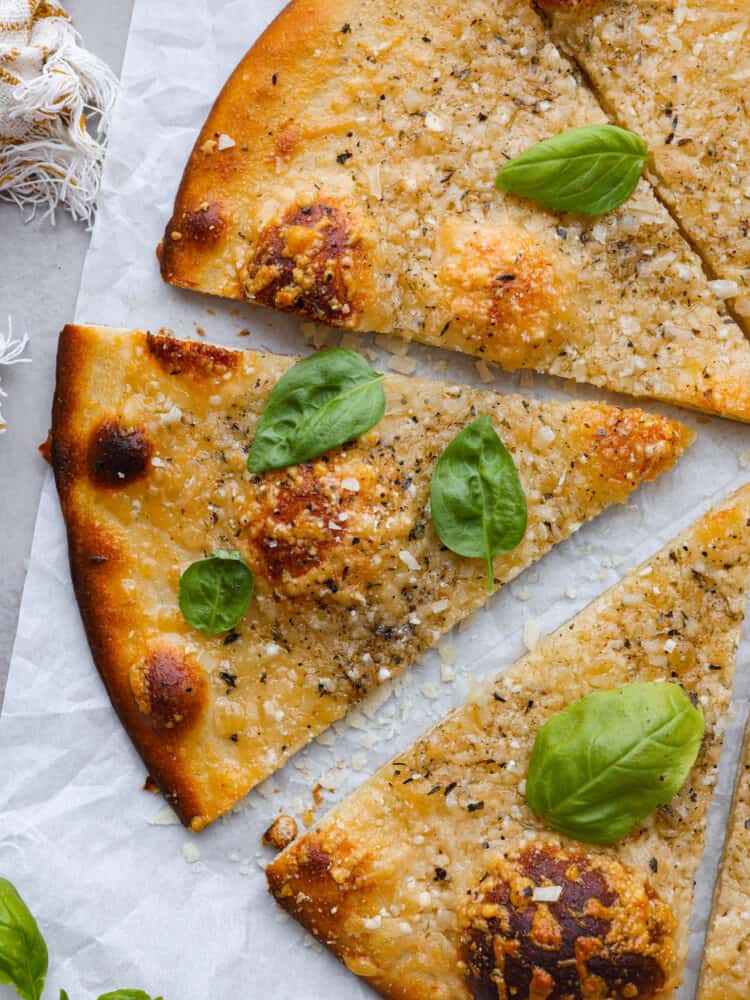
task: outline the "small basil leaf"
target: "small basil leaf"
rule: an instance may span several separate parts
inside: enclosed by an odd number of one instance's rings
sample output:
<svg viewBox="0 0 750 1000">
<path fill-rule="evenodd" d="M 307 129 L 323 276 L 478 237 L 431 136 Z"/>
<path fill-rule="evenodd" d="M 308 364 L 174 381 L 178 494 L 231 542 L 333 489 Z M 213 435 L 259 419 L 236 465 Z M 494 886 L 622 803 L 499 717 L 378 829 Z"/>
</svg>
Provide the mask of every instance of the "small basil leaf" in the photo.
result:
<svg viewBox="0 0 750 1000">
<path fill-rule="evenodd" d="M 181 576 L 179 588 L 179 607 L 184 617 L 190 625 L 202 632 L 212 635 L 229 630 L 237 625 L 246 612 L 253 593 L 254 583 L 253 574 L 238 552 L 216 551 L 209 557 L 192 563 Z"/>
<path fill-rule="evenodd" d="M 501 190 L 526 197 L 554 211 L 600 215 L 610 211 L 630 197 L 636 187 L 649 154 L 646 143 L 636 134 L 611 125 L 591 125 L 568 130 L 536 144 L 503 166 L 496 179 L 496 186 Z"/>
<path fill-rule="evenodd" d="M 493 588 L 493 557 L 513 550 L 523 538 L 527 524 L 527 504 L 518 473 L 511 456 L 493 427 L 491 416 L 484 415 L 462 430 L 445 449 L 438 461 L 433 474 L 431 488 L 431 516 L 436 531 L 443 544 L 461 556 L 484 558 L 487 569 L 487 588 L 490 593 Z"/>
<path fill-rule="evenodd" d="M 43 992 L 48 966 L 48 951 L 35 919 L 12 884 L 4 878 L 0 878 L 0 984 L 14 986 L 18 994 L 25 1000 L 39 1000 Z"/>
<path fill-rule="evenodd" d="M 279 380 L 272 391 L 257 427 L 248 461 L 248 470 L 253 473 L 285 467 L 310 460 L 363 434 L 380 421 L 385 413 L 385 396 L 381 382 L 383 376 L 375 372 L 361 355 L 354 351 L 336 348 L 324 350 L 296 363 Z"/>
<path fill-rule="evenodd" d="M 568 706 L 541 726 L 535 740 L 526 785 L 526 795 L 530 808 L 555 831 L 589 844 L 609 844 L 623 837 L 656 808 L 669 802 L 685 783 L 699 751 L 704 731 L 704 715 L 680 686 L 673 683 L 636 683 L 614 690 L 594 693 Z"/>
<path fill-rule="evenodd" d="M 59 1000 L 69 1000 L 69 996 L 66 990 L 62 989 L 61 988 L 60 993 Z"/>
<path fill-rule="evenodd" d="M 120 989 L 100 996 L 97 1000 L 152 1000 L 151 996 L 142 990 L 128 989 Z M 152 999 L 155 1000 L 164 1000 L 160 996 Z"/>
</svg>

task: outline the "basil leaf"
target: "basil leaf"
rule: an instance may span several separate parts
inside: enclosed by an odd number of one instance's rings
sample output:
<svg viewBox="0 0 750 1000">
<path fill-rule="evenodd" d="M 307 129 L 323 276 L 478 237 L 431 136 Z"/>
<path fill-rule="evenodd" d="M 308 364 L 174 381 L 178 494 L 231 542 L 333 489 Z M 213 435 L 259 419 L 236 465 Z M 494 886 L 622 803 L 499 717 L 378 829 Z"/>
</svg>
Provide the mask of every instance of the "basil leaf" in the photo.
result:
<svg viewBox="0 0 750 1000">
<path fill-rule="evenodd" d="M 99 996 L 98 1000 L 152 1000 L 151 996 L 142 990 L 126 989 L 122 989 Z M 164 1000 L 160 996 L 152 999 L 155 1000 Z"/>
<path fill-rule="evenodd" d="M 699 752 L 704 730 L 704 715 L 680 686 L 674 683 L 636 683 L 617 689 L 592 694 L 574 703 L 542 725 L 536 737 L 526 784 L 526 795 L 530 808 L 555 831 L 589 844 L 609 844 L 623 837 L 658 806 L 668 803 L 684 784 Z"/>
<path fill-rule="evenodd" d="M 25 1000 L 39 1000 L 42 994 L 48 968 L 48 951 L 36 921 L 13 885 L 6 879 L 0 877 L 0 984 L 14 986 L 18 994 Z"/>
<path fill-rule="evenodd" d="M 526 197 L 554 211 L 599 215 L 609 212 L 630 197 L 636 187 L 649 154 L 646 143 L 636 134 L 611 125 L 591 125 L 568 130 L 536 144 L 503 166 L 496 179 L 496 187 L 504 191 Z"/>
<path fill-rule="evenodd" d="M 62 989 L 60 991 L 59 1000 L 69 1000 L 69 996 L 66 990 Z"/>
<path fill-rule="evenodd" d="M 285 467 L 310 460 L 363 434 L 380 421 L 385 413 L 385 395 L 381 383 L 383 376 L 375 372 L 364 358 L 355 351 L 335 348 L 321 351 L 296 363 L 279 380 L 272 391 L 257 427 L 248 461 L 248 469 L 252 473 Z"/>
<path fill-rule="evenodd" d="M 485 558 L 487 570 L 487 588 L 490 593 L 493 588 L 493 557 L 513 550 L 523 538 L 527 524 L 527 504 L 519 476 L 511 455 L 494 429 L 490 415 L 484 415 L 463 429 L 444 450 L 433 473 L 431 488 L 431 516 L 436 531 L 443 544 L 461 556 Z"/>
<path fill-rule="evenodd" d="M 184 617 L 190 625 L 202 632 L 212 635 L 229 630 L 237 625 L 247 610 L 254 588 L 253 574 L 238 552 L 216 551 L 209 557 L 192 563 L 181 576 L 179 587 L 179 607 Z"/>
</svg>

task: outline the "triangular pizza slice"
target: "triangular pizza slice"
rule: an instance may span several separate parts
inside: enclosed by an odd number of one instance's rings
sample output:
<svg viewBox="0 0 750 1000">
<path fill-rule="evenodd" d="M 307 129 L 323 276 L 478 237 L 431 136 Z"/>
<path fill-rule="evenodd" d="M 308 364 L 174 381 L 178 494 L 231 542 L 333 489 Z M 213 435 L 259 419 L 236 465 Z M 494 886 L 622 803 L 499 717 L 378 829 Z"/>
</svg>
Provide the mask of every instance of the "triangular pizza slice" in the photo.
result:
<svg viewBox="0 0 750 1000">
<path fill-rule="evenodd" d="M 389 376 L 383 380 L 387 405 L 385 417 L 357 440 L 302 465 L 250 474 L 246 459 L 269 394 L 295 359 L 177 340 L 166 336 L 70 325 L 60 337 L 52 436 L 52 460 L 67 526 L 74 583 L 92 651 L 116 708 L 154 778 L 186 823 L 198 830 L 224 812 L 364 695 L 403 669 L 440 636 L 487 600 L 487 570 L 483 560 L 456 555 L 437 540 L 429 513 L 430 481 L 438 458 L 457 433 L 481 415 L 489 415 L 516 464 L 528 507 L 528 525 L 520 545 L 493 560 L 494 587 L 500 586 L 609 505 L 624 500 L 637 485 L 670 467 L 693 436 L 683 426 L 658 416 L 585 402 L 537 402 L 423 380 Z M 217 550 L 242 559 L 254 575 L 254 593 L 236 628 L 211 636 L 197 629 L 182 612 L 182 573 Z M 223 561 L 213 582 L 247 571 Z M 201 604 L 203 579 L 192 580 L 189 597 Z M 220 600 L 213 609 L 223 617 L 227 609 Z"/>
<path fill-rule="evenodd" d="M 544 640 L 534 650 L 398 756 L 283 853 L 268 868 L 269 885 L 278 902 L 383 996 L 400 1000 L 497 1000 L 588 997 L 615 1000 L 666 1000 L 680 982 L 685 959 L 694 879 L 703 851 L 706 814 L 714 785 L 750 573 L 750 489 L 747 485 Z M 644 681 L 662 691 L 666 681 L 685 705 L 700 705 L 706 725 L 700 754 L 680 792 L 606 848 L 556 835 L 528 806 L 530 752 L 541 726 L 581 697 Z M 557 750 L 558 769 L 549 780 L 563 784 L 572 824 L 592 814 L 591 788 L 598 787 L 598 810 L 605 815 L 640 784 L 659 783 L 674 746 L 668 720 L 643 743 L 606 728 L 576 749 L 576 728 Z M 612 736 L 624 746 L 620 757 L 596 764 Z M 570 773 L 586 780 L 572 792 Z"/>
<path fill-rule="evenodd" d="M 696 1000 L 747 1000 L 750 977 L 750 728 L 744 744 L 727 835 L 706 942 L 701 979 Z"/>
<path fill-rule="evenodd" d="M 746 333 L 750 333 L 750 114 L 747 97 L 750 74 L 750 11 L 746 0 L 709 0 L 671 4 L 639 0 L 540 0 L 540 6 L 551 16 L 553 37 L 585 70 L 601 102 L 614 121 L 645 138 L 653 155 L 650 170 L 662 198 L 702 257 L 715 281 L 711 287 L 731 304 Z"/>
<path fill-rule="evenodd" d="M 433 5 L 421 0 L 395 8 L 385 0 L 293 0 L 245 57 L 218 98 L 191 155 L 161 249 L 162 275 L 171 284 L 285 310 L 351 330 L 390 332 L 428 344 L 464 351 L 509 369 L 530 368 L 638 396 L 655 398 L 740 419 L 750 419 L 750 346 L 709 285 L 700 260 L 645 180 L 621 207 L 601 217 L 558 214 L 493 187 L 499 167 L 534 144 L 573 127 L 606 122 L 606 117 L 577 70 L 558 52 L 544 23 L 528 0 L 449 0 L 435 18 Z"/>
</svg>

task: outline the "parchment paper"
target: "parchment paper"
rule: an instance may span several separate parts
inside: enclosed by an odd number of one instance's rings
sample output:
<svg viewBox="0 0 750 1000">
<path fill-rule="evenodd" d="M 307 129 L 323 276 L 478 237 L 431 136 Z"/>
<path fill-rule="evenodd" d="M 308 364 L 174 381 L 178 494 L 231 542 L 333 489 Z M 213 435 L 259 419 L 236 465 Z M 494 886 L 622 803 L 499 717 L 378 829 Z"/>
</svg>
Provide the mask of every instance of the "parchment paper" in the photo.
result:
<svg viewBox="0 0 750 1000">
<path fill-rule="evenodd" d="M 71 590 L 63 525 L 50 476 L 43 492 L 0 733 L 0 871 L 16 883 L 37 915 L 50 946 L 49 998 L 64 985 L 73 1000 L 82 1000 L 114 987 L 138 986 L 171 1000 L 250 998 L 352 1000 L 373 994 L 279 912 L 266 892 L 261 865 L 272 856 L 258 842 L 263 829 L 281 809 L 299 815 L 312 804 L 311 789 L 320 780 L 329 806 L 466 696 L 468 677 L 503 670 L 523 651 L 523 625 L 530 620 L 547 632 L 570 616 L 721 497 L 750 478 L 750 428 L 652 406 L 698 427 L 699 440 L 674 472 L 640 491 L 630 503 L 604 515 L 517 580 L 417 667 L 302 753 L 229 816 L 199 836 L 183 831 L 161 799 L 141 790 L 146 772 L 114 714 L 91 660 Z M 308 349 L 298 322 L 255 309 L 174 290 L 161 284 L 154 256 L 189 149 L 214 97 L 239 58 L 281 7 L 281 0 L 142 0 L 136 5 L 98 219 L 75 318 L 79 322 L 172 329 L 180 336 L 195 335 L 199 326 L 212 341 L 290 353 Z M 711 818 L 709 849 L 701 875 L 688 982 L 681 993 L 683 1000 L 693 995 L 693 981 L 736 758 L 745 699 L 750 692 L 749 643 L 743 641 L 738 654 L 738 697 L 722 763 L 721 792 Z M 411 347 L 423 375 L 479 383 L 475 362 L 457 355 Z M 539 396 L 602 395 L 539 376 L 501 376 L 493 387 Z M 250 338 L 236 338 L 244 327 L 252 331 Z"/>
</svg>

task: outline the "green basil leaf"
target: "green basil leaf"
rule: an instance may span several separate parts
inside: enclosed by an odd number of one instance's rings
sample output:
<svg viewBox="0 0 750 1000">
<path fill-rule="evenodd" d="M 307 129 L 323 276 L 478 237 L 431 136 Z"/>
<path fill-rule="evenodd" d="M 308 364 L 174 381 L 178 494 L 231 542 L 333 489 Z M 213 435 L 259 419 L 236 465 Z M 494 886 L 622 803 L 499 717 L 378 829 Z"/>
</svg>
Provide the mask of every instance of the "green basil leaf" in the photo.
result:
<svg viewBox="0 0 750 1000">
<path fill-rule="evenodd" d="M 152 1000 L 151 996 L 142 990 L 130 989 L 120 989 L 100 996 L 97 1000 Z M 160 996 L 152 999 L 155 1000 L 164 1000 Z"/>
<path fill-rule="evenodd" d="M 179 607 L 184 617 L 190 625 L 202 632 L 212 635 L 229 630 L 237 625 L 246 612 L 252 596 L 254 587 L 253 573 L 238 552 L 216 551 L 207 558 L 192 563 L 181 576 L 179 588 Z"/>
<path fill-rule="evenodd" d="M 69 996 L 66 990 L 62 989 L 61 988 L 60 993 L 59 1000 L 69 1000 Z"/>
<path fill-rule="evenodd" d="M 623 837 L 656 808 L 669 802 L 685 783 L 699 751 L 704 731 L 704 715 L 680 686 L 674 683 L 634 683 L 618 689 L 594 693 L 575 702 L 541 726 L 535 740 L 526 785 L 526 796 L 531 809 L 555 831 L 589 844 L 609 844 Z"/>
<path fill-rule="evenodd" d="M 519 476 L 512 457 L 495 431 L 490 415 L 484 415 L 462 430 L 445 449 L 438 461 L 433 474 L 431 488 L 431 516 L 436 531 L 443 544 L 460 556 L 484 558 L 487 569 L 487 588 L 490 593 L 493 588 L 493 557 L 513 550 L 523 538 L 527 524 L 527 504 Z"/>
<path fill-rule="evenodd" d="M 363 434 L 380 421 L 385 413 L 385 396 L 381 382 L 384 376 L 375 372 L 364 358 L 355 351 L 335 348 L 321 351 L 296 363 L 279 380 L 272 391 L 257 427 L 248 461 L 248 470 L 253 473 L 285 467 L 310 460 Z"/>
<path fill-rule="evenodd" d="M 611 125 L 591 125 L 568 130 L 536 144 L 503 166 L 496 179 L 496 186 L 501 190 L 526 197 L 554 211 L 599 215 L 609 212 L 630 197 L 636 187 L 649 154 L 646 143 L 636 134 Z"/>
<path fill-rule="evenodd" d="M 36 921 L 13 885 L 6 879 L 0 877 L 0 984 L 14 986 L 18 994 L 25 1000 L 39 1000 L 42 994 L 48 968 L 48 951 Z"/>
</svg>

